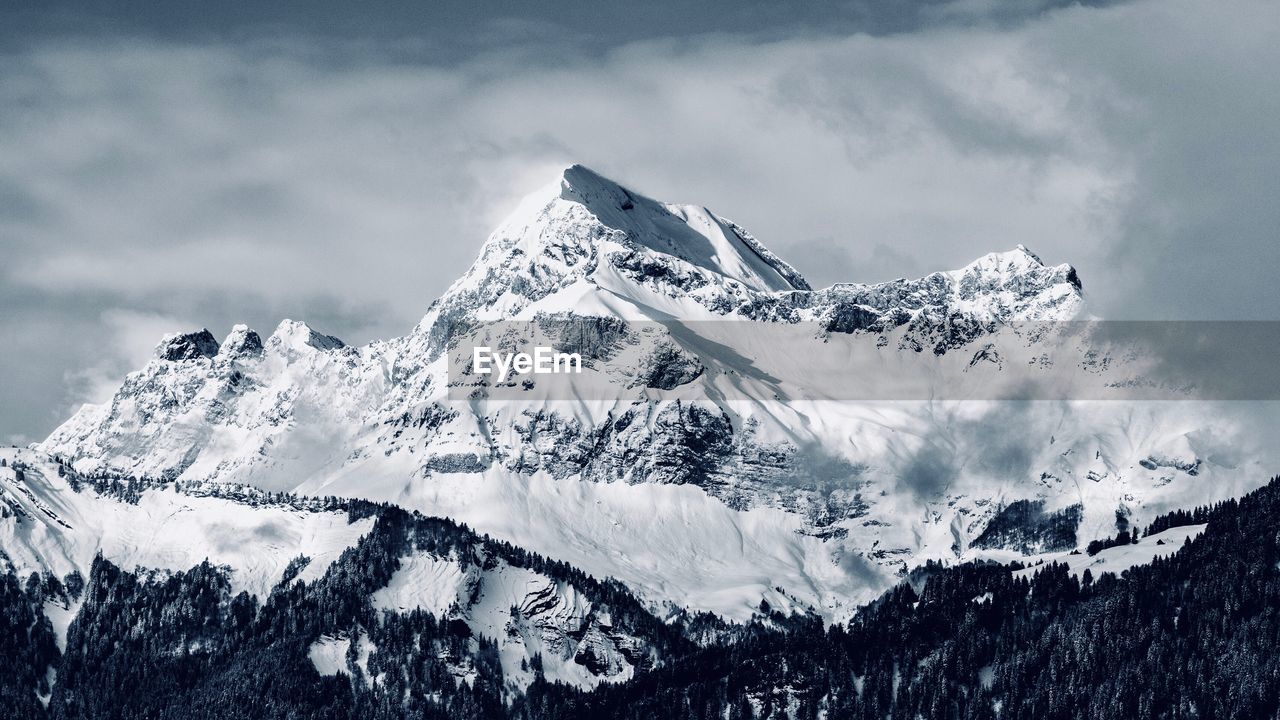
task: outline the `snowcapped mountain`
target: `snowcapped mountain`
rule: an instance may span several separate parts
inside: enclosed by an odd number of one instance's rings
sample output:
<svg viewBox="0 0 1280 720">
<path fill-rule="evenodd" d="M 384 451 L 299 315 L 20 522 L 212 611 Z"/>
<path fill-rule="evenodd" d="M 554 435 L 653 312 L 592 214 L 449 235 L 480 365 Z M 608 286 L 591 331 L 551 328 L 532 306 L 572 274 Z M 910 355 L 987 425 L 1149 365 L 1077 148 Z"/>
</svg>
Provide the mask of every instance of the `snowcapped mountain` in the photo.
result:
<svg viewBox="0 0 1280 720">
<path fill-rule="evenodd" d="M 811 608 L 838 619 L 928 559 L 949 561 L 1008 552 L 1031 554 L 1069 549 L 1171 509 L 1237 495 L 1259 483 L 1275 451 L 1246 437 L 1247 424 L 1205 403 L 1119 403 L 1096 399 L 997 403 L 984 390 L 1003 378 L 1024 379 L 1009 368 L 1070 368 L 1074 378 L 1105 388 L 1130 381 L 1125 358 L 1098 352 L 1078 336 L 1042 332 L 1046 326 L 1084 317 L 1083 287 L 1073 267 L 1045 265 L 1025 247 L 985 256 L 957 270 L 872 285 L 844 284 L 817 290 L 742 228 L 704 208 L 653 201 L 576 165 L 524 201 L 487 239 L 475 263 L 404 337 L 356 347 L 286 319 L 266 339 L 240 325 L 220 344 L 207 330 L 165 338 L 147 366 L 128 376 L 110 403 L 83 408 L 36 448 L 84 473 L 164 481 L 242 483 L 265 489 L 386 501 L 451 519 L 600 576 L 616 577 L 655 607 L 683 607 L 740 619 L 754 614 L 763 598 L 775 608 Z M 593 390 L 527 382 L 504 394 L 459 374 L 452 356 L 472 338 L 492 335 L 502 322 L 538 325 L 589 357 Z M 924 379 L 924 391 L 857 397 L 851 384 L 884 385 L 887 378 Z M 436 557 L 408 567 L 465 582 Z M 572 598 L 556 600 L 572 614 Z"/>
</svg>

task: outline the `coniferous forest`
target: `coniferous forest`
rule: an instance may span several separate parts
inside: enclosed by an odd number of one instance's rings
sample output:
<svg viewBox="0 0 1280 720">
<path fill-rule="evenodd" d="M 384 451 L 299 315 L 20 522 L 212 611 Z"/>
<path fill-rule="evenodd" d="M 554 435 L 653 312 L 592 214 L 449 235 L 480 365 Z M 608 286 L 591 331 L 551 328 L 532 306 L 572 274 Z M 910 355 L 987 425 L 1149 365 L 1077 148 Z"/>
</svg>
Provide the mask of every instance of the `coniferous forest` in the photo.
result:
<svg viewBox="0 0 1280 720">
<path fill-rule="evenodd" d="M 1117 718 L 1267 718 L 1280 708 L 1280 479 L 1243 498 L 1161 517 L 1147 531 L 1207 522 L 1206 531 L 1172 555 L 1122 573 L 1075 577 L 1061 564 L 1042 565 L 1025 575 L 1008 565 L 928 566 L 841 625 L 826 626 L 816 616 L 785 616 L 762 605 L 759 620 L 735 626 L 706 615 L 657 618 L 621 586 L 472 532 L 464 526 L 373 503 L 351 503 L 351 516 L 376 516 L 375 528 L 313 582 L 283 581 L 265 600 L 231 592 L 223 569 L 204 563 L 185 572 L 148 575 L 128 572 L 99 557 L 88 577 L 0 577 L 0 697 L 6 718 L 920 718 Z M 505 682 L 494 641 L 473 634 L 464 622 L 419 611 L 396 613 L 375 610 L 369 597 L 390 579 L 407 548 L 526 567 L 576 586 L 632 635 L 644 638 L 660 660 L 628 681 L 585 691 L 545 680 L 540 671 L 522 693 Z M 308 648 L 319 636 L 364 633 L 374 649 L 366 660 L 374 681 L 342 675 L 321 677 L 308 657 Z M 80 609 L 60 653 L 42 606 L 47 600 L 79 599 Z"/>
</svg>

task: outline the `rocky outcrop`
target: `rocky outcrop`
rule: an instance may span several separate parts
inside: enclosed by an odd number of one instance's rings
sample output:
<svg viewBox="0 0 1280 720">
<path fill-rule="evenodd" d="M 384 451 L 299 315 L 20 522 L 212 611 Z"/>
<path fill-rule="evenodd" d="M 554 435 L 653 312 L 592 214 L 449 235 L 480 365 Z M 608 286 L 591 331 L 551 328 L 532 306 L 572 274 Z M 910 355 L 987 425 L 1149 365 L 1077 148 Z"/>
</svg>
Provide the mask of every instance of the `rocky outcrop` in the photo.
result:
<svg viewBox="0 0 1280 720">
<path fill-rule="evenodd" d="M 219 344 L 207 328 L 196 332 L 177 335 L 165 340 L 157 349 L 156 354 L 159 359 L 172 362 L 177 362 L 214 357 L 219 352 Z"/>
<path fill-rule="evenodd" d="M 220 347 L 219 353 L 225 357 L 231 357 L 243 359 L 259 358 L 264 352 L 263 342 L 258 333 L 243 325 L 235 325 Z"/>
</svg>

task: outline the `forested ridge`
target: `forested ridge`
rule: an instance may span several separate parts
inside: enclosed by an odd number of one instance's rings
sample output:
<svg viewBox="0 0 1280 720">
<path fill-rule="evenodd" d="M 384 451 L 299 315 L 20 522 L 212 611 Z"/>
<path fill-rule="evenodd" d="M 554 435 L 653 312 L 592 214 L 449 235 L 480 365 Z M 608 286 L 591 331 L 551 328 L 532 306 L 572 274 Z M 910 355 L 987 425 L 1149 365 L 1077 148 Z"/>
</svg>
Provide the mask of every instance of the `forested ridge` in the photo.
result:
<svg viewBox="0 0 1280 720">
<path fill-rule="evenodd" d="M 224 571 L 206 563 L 179 573 L 138 575 L 98 558 L 87 578 L 17 577 L 12 573 L 0 578 L 0 694 L 5 716 L 17 718 L 917 718 L 1255 718 L 1276 716 L 1280 702 L 1280 480 L 1240 499 L 1156 519 L 1148 533 L 1178 525 L 1208 523 L 1205 531 L 1175 554 L 1116 575 L 1074 577 L 1064 565 L 1043 565 L 1027 578 L 1002 565 L 929 566 L 861 611 L 846 625 L 826 627 L 816 616 L 785 616 L 764 606 L 758 621 L 734 626 L 706 616 L 655 617 L 620 585 L 490 539 L 457 524 L 371 503 L 349 504 L 350 517 L 376 517 L 374 528 L 314 582 L 284 581 L 266 598 L 231 595 Z M 660 661 L 628 682 L 583 691 L 538 678 L 521 694 L 505 682 L 494 641 L 473 634 L 464 622 L 419 611 L 396 613 L 375 610 L 369 597 L 390 580 L 407 548 L 529 568 L 577 587 L 629 632 L 648 641 Z M 374 680 L 317 674 L 307 650 L 320 636 L 365 633 L 374 649 L 366 661 Z M 45 600 L 82 600 L 61 654 L 41 608 Z"/>
<path fill-rule="evenodd" d="M 816 621 L 777 619 L 779 630 L 753 625 L 737 642 L 706 648 L 626 684 L 585 694 L 543 685 L 530 690 L 530 717 L 567 718 L 719 717 L 978 718 L 1271 718 L 1280 710 L 1280 524 L 1280 483 L 1274 478 L 1269 485 L 1241 499 L 1160 518 L 1151 530 L 1207 521 L 1206 532 L 1170 557 L 1115 575 L 1073 577 L 1060 563 L 1040 567 L 1030 579 L 1015 577 L 1005 565 L 971 564 L 949 569 L 932 568 L 920 592 L 902 584 L 859 613 L 848 626 L 825 629 Z"/>
</svg>

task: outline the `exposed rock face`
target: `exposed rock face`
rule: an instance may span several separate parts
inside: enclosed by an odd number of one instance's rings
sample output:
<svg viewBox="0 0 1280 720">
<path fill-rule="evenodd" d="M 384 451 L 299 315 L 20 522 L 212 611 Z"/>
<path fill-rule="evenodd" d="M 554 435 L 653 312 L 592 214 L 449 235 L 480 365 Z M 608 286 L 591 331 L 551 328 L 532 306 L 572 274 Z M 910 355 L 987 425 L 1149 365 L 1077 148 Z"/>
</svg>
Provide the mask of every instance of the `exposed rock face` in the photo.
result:
<svg viewBox="0 0 1280 720">
<path fill-rule="evenodd" d="M 668 342 L 661 342 L 642 360 L 636 382 L 646 388 L 665 390 L 671 390 L 693 381 L 706 369 L 698 358 L 685 352 L 675 344 Z"/>
<path fill-rule="evenodd" d="M 541 331 L 547 334 L 552 340 L 555 348 L 561 352 L 576 353 L 589 360 L 610 358 L 617 351 L 621 344 L 629 340 L 627 323 L 617 318 L 593 316 L 582 316 L 566 313 L 552 315 L 538 315 L 535 321 Z"/>
<path fill-rule="evenodd" d="M 560 478 L 579 474 L 603 481 L 653 482 L 665 484 L 692 484 L 710 486 L 732 454 L 734 433 L 728 416 L 697 405 L 672 404 L 665 407 L 648 423 L 642 416 L 648 406 L 630 409 L 611 422 L 586 430 L 577 420 L 563 418 L 557 414 L 533 413 L 516 429 L 523 440 L 519 457 L 511 469 L 525 472 L 544 470 Z"/>
<path fill-rule="evenodd" d="M 221 345 L 219 352 L 225 356 L 241 358 L 252 358 L 261 356 L 264 351 L 263 343 L 258 333 L 243 325 L 236 325 Z"/>
<path fill-rule="evenodd" d="M 163 342 L 157 349 L 156 356 L 161 359 L 172 362 L 178 362 L 203 358 L 212 358 L 219 352 L 219 345 L 208 329 L 203 329 L 197 332 L 177 335 Z"/>
</svg>

